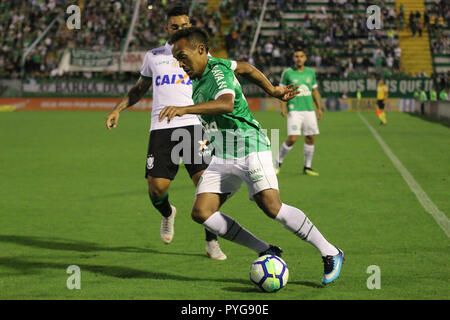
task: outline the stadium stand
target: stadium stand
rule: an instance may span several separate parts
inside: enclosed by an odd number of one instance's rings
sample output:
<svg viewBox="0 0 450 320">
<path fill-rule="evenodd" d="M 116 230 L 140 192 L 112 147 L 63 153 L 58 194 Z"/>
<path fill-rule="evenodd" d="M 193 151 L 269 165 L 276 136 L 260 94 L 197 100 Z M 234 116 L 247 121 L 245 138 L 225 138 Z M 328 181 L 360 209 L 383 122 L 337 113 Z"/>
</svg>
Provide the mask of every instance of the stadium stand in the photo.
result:
<svg viewBox="0 0 450 320">
<path fill-rule="evenodd" d="M 371 1 L 335 1 L 321 0 L 309 1 L 289 0 L 283 1 L 277 0 L 269 3 L 262 27 L 261 37 L 253 59 L 257 66 L 270 66 L 267 71 L 273 78 L 278 79 L 282 70 L 289 65 L 294 46 L 299 43 L 303 44 L 308 50 L 309 65 L 315 69 L 319 77 L 334 77 L 355 78 L 363 76 L 381 74 L 388 76 L 400 72 L 400 53 L 398 47 L 395 6 L 393 2 Z M 366 9 L 369 4 L 376 4 L 380 5 L 384 17 L 383 28 L 368 35 L 366 27 Z"/>
<path fill-rule="evenodd" d="M 450 68 L 449 47 L 449 4 L 443 0 L 312 0 L 269 0 L 262 22 L 260 35 L 253 55 L 249 56 L 251 46 L 261 13 L 261 1 L 249 0 L 199 0 L 182 2 L 190 7 L 193 25 L 206 27 L 212 36 L 212 52 L 216 56 L 249 61 L 265 72 L 272 81 L 278 82 L 282 71 L 290 65 L 292 51 L 297 44 L 302 43 L 308 50 L 308 65 L 316 70 L 319 79 L 330 78 L 395 77 L 435 77 L 441 86 L 447 87 Z M 98 52 L 117 52 L 122 50 L 125 42 L 129 41 L 128 51 L 143 51 L 165 44 L 166 38 L 163 26 L 166 8 L 177 1 L 167 0 L 141 1 L 136 24 L 130 28 L 136 1 L 132 0 L 97 1 L 93 0 L 66 1 L 62 0 L 32 0 L 22 1 L 0 0 L 0 75 L 2 79 L 16 79 L 21 77 L 21 60 L 23 52 L 56 17 L 60 17 L 62 21 L 47 34 L 26 59 L 24 69 L 26 77 L 40 78 L 59 77 L 104 78 L 127 81 L 135 78 L 137 73 L 125 72 L 75 72 L 62 75 L 58 73 L 58 66 L 66 49 L 86 49 Z M 82 12 L 83 26 L 79 31 L 68 30 L 63 20 L 69 15 L 64 10 L 70 4 L 80 5 Z M 367 32 L 366 22 L 367 18 L 366 8 L 373 4 L 380 6 L 383 19 L 381 29 Z"/>
<path fill-rule="evenodd" d="M 430 39 L 430 43 L 431 51 L 436 78 L 435 83 L 436 81 L 438 91 L 449 87 L 450 64 L 450 28 L 449 24 L 450 14 L 450 3 L 447 1 L 437 0 L 433 1 L 428 0 L 425 4 L 426 9 L 424 17 L 424 26 L 428 31 Z"/>
</svg>

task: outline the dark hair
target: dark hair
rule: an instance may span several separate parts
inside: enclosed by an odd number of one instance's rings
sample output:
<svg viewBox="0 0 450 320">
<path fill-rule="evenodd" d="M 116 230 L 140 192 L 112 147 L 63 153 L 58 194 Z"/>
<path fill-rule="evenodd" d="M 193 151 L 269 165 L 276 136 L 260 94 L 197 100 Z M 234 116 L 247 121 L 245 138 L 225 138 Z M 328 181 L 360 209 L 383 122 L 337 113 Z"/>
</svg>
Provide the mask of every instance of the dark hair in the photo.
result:
<svg viewBox="0 0 450 320">
<path fill-rule="evenodd" d="M 191 45 L 194 46 L 198 44 L 202 44 L 205 45 L 207 51 L 209 51 L 209 45 L 208 47 L 209 40 L 209 36 L 206 30 L 203 29 L 198 27 L 192 27 L 188 28 L 182 29 L 173 34 L 169 41 L 169 43 L 173 44 L 179 40 L 183 38 L 186 38 Z"/>
<path fill-rule="evenodd" d="M 188 9 L 184 6 L 180 4 L 176 4 L 176 5 L 172 7 L 166 12 L 167 20 L 171 17 L 176 16 L 180 16 L 184 15 L 188 16 Z"/>
<path fill-rule="evenodd" d="M 304 46 L 300 45 L 298 45 L 294 47 L 294 49 L 293 53 L 300 51 L 304 52 L 306 56 L 307 52 Z"/>
</svg>

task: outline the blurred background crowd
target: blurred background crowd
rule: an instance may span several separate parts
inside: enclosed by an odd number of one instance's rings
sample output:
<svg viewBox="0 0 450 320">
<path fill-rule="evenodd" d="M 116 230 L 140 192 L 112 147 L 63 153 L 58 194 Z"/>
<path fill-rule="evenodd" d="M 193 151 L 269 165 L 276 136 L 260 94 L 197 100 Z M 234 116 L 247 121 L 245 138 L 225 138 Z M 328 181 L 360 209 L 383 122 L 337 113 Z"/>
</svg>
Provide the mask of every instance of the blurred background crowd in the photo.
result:
<svg viewBox="0 0 450 320">
<path fill-rule="evenodd" d="M 398 30 L 410 30 L 412 36 L 420 38 L 426 29 L 430 36 L 430 46 L 432 54 L 449 56 L 449 24 L 450 10 L 449 1 L 441 0 L 428 7 L 423 15 L 419 12 L 406 15 L 402 5 L 396 8 L 394 1 L 338 0 L 307 1 L 303 0 L 271 0 L 265 13 L 259 38 L 255 45 L 253 54 L 249 56 L 262 8 L 262 1 L 248 0 L 228 0 L 220 2 L 220 9 L 208 13 L 206 1 L 197 1 L 191 15 L 193 25 L 205 27 L 211 35 L 211 48 L 216 48 L 223 44 L 230 59 L 247 60 L 265 72 L 272 81 L 278 81 L 282 70 L 291 64 L 293 48 L 300 43 L 307 49 L 308 65 L 314 68 L 320 78 L 355 78 L 371 76 L 398 77 L 439 77 L 440 82 L 448 83 L 448 72 L 437 74 L 411 73 L 401 67 L 402 50 L 399 45 Z M 75 31 L 68 30 L 64 23 L 58 23 L 40 42 L 24 63 L 25 75 L 37 78 L 56 77 L 58 64 L 64 51 L 68 48 L 84 48 L 100 52 L 104 51 L 115 52 L 120 51 L 127 36 L 134 8 L 134 0 L 95 1 L 33 0 L 20 1 L 0 0 L 0 78 L 20 78 L 22 54 L 57 16 L 68 17 L 64 9 L 71 4 L 83 4 L 82 29 Z M 169 0 L 142 1 L 137 21 L 130 39 L 128 51 L 144 51 L 164 44 L 167 40 L 164 28 L 166 7 L 174 2 Z M 365 9 L 372 3 L 380 6 L 383 19 L 381 29 L 368 32 L 366 24 L 367 16 Z M 130 78 L 136 74 L 100 74 L 81 73 L 63 76 Z M 188 6 L 193 1 L 185 1 Z"/>
</svg>

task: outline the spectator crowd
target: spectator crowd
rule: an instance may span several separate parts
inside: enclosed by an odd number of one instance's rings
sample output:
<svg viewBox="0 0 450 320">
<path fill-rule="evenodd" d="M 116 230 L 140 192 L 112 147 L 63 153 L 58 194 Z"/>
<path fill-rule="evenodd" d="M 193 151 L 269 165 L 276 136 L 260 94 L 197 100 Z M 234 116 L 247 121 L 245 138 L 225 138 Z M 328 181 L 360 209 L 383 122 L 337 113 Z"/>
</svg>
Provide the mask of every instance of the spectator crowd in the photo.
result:
<svg viewBox="0 0 450 320">
<path fill-rule="evenodd" d="M 403 5 L 397 11 L 394 5 L 386 5 L 385 0 L 329 0 L 319 5 L 302 0 L 271 0 L 263 18 L 264 24 L 268 23 L 275 32 L 267 35 L 262 32 L 250 57 L 250 53 L 261 12 L 261 0 L 221 0 L 219 10 L 207 11 L 207 2 L 198 0 L 192 8 L 191 21 L 193 25 L 206 28 L 211 36 L 211 48 L 218 48 L 222 43 L 226 48 L 229 58 L 248 61 L 264 71 L 272 81 L 278 82 L 282 70 L 291 63 L 292 52 L 296 46 L 301 45 L 307 50 L 308 65 L 314 67 L 319 77 L 354 78 L 372 76 L 398 77 L 411 76 L 400 69 L 401 49 L 398 43 L 397 31 L 409 26 L 413 36 L 421 36 L 424 29 L 430 32 L 432 53 L 449 55 L 449 36 L 447 26 L 450 13 L 448 1 L 442 0 L 429 8 L 422 17 L 418 11 L 406 17 Z M 0 77 L 5 78 L 20 78 L 21 62 L 24 51 L 58 15 L 67 19 L 68 15 L 64 10 L 71 4 L 82 4 L 82 28 L 78 30 L 69 30 L 64 22 L 57 23 L 35 48 L 25 61 L 25 74 L 44 78 L 58 75 L 56 71 L 64 50 L 68 48 L 87 49 L 99 52 L 105 51 L 116 52 L 122 49 L 130 27 L 135 2 L 131 0 L 98 1 L 94 0 L 75 1 L 53 0 L 28 0 L 22 1 L 0 0 Z M 139 15 L 130 38 L 128 51 L 144 51 L 164 44 L 168 37 L 164 29 L 166 8 L 178 1 L 164 0 L 144 1 L 140 2 Z M 366 8 L 373 3 L 381 8 L 382 29 L 368 30 Z M 121 77 L 116 74 L 99 74 L 86 73 L 66 75 L 90 77 L 94 76 Z M 190 6 L 193 1 L 184 1 L 183 5 Z"/>
</svg>

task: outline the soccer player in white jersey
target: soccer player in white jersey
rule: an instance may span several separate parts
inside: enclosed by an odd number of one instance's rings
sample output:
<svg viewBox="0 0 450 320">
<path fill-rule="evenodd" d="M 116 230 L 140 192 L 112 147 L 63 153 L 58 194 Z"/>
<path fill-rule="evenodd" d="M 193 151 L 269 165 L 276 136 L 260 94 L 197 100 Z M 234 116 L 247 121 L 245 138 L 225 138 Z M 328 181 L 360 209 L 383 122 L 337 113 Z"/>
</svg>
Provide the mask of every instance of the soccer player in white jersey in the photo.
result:
<svg viewBox="0 0 450 320">
<path fill-rule="evenodd" d="M 150 132 L 145 176 L 148 182 L 148 192 L 152 204 L 162 215 L 160 234 L 162 241 L 168 245 L 172 240 L 174 235 L 174 222 L 176 214 L 176 208 L 170 204 L 168 190 L 171 183 L 177 173 L 180 161 L 172 158 L 172 149 L 181 141 L 172 141 L 172 134 L 178 127 L 188 130 L 193 138 L 195 129 L 202 127 L 196 115 L 188 115 L 178 118 L 170 123 L 157 121 L 159 113 L 166 105 L 184 105 L 192 103 L 192 82 L 171 54 L 171 45 L 167 42 L 165 46 L 149 50 L 145 56 L 139 79 L 136 84 L 106 118 L 106 125 L 108 129 L 113 128 L 117 126 L 120 112 L 140 101 L 153 83 L 153 99 Z M 191 26 L 186 7 L 176 6 L 167 11 L 167 19 L 166 30 L 169 36 L 181 29 Z M 182 157 L 185 166 L 195 186 L 208 165 L 205 161 L 194 161 L 193 156 L 198 154 L 202 141 L 194 141 L 190 143 L 192 148 L 189 159 Z M 227 257 L 221 250 L 217 240 L 217 236 L 205 229 L 206 235 L 206 252 L 209 257 L 219 260 L 223 260 Z"/>
</svg>

